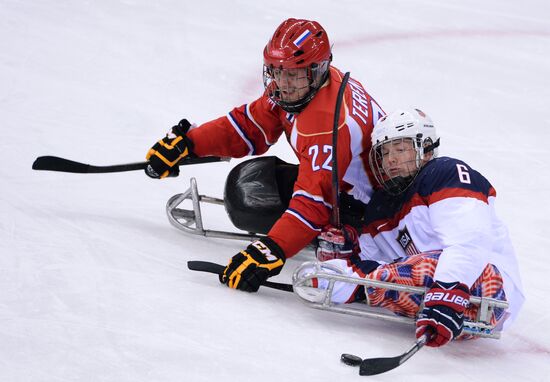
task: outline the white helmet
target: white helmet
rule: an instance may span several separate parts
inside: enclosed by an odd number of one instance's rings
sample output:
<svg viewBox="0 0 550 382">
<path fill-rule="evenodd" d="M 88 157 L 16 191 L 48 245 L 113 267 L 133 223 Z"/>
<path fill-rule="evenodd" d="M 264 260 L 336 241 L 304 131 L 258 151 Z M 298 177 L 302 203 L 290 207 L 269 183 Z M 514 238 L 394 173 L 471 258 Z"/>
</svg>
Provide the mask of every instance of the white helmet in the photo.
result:
<svg viewBox="0 0 550 382">
<path fill-rule="evenodd" d="M 439 139 L 436 133 L 433 121 L 425 113 L 418 109 L 399 109 L 381 118 L 375 126 L 371 135 L 372 143 L 372 148 L 369 157 L 369 163 L 375 177 L 379 184 L 385 188 L 390 194 L 398 194 L 404 191 L 412 182 L 420 169 L 427 160 L 437 156 L 437 148 L 439 145 Z M 388 143 L 397 141 L 412 140 L 412 148 L 416 153 L 414 159 L 414 169 L 406 176 L 393 174 L 384 168 L 382 160 L 382 146 Z M 425 157 L 427 153 L 432 153 L 429 158 Z"/>
</svg>

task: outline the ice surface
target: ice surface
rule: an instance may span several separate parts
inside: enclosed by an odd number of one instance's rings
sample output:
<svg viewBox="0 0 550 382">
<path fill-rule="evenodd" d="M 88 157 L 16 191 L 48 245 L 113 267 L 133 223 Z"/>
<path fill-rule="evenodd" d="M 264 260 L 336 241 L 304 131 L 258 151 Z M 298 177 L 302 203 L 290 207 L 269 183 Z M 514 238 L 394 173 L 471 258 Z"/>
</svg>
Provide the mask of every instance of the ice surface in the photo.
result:
<svg viewBox="0 0 550 382">
<path fill-rule="evenodd" d="M 316 19 L 326 27 L 334 45 L 334 65 L 358 78 L 386 111 L 405 105 L 420 106 L 432 116 L 442 136 L 442 154 L 461 158 L 486 175 L 497 189 L 499 214 L 509 227 L 518 254 L 527 300 L 516 324 L 499 339 L 452 344 L 442 349 L 424 349 L 395 371 L 368 379 L 380 381 L 550 381 L 549 227 L 550 83 L 550 4 L 544 0 L 504 1 L 371 0 L 258 2 L 253 0 L 196 2 L 168 0 L 28 1 L 0 0 L 0 146 L 4 160 L 0 173 L 0 381 L 337 381 L 358 379 L 357 371 L 338 362 L 343 351 L 369 357 L 400 355 L 414 339 L 413 328 L 308 309 L 293 295 L 263 288 L 258 294 L 240 293 L 221 286 L 214 275 L 189 272 L 185 264 L 190 259 L 224 263 L 245 243 L 186 236 L 169 225 L 163 207 L 169 197 L 187 188 L 190 177 L 197 177 L 200 193 L 221 197 L 226 174 L 237 162 L 186 167 L 179 178 L 155 182 L 140 172 L 98 175 L 81 175 L 31 171 L 31 164 L 38 155 L 55 155 L 99 165 L 141 161 L 150 145 L 183 116 L 199 123 L 226 114 L 232 107 L 255 99 L 261 92 L 262 49 L 278 23 L 290 16 Z M 204 223 L 211 228 L 231 228 L 222 207 L 207 209 Z M 289 282 L 292 270 L 308 257 L 307 253 L 290 260 L 276 281 Z M 283 139 L 270 152 L 294 163 L 293 154 Z"/>
</svg>

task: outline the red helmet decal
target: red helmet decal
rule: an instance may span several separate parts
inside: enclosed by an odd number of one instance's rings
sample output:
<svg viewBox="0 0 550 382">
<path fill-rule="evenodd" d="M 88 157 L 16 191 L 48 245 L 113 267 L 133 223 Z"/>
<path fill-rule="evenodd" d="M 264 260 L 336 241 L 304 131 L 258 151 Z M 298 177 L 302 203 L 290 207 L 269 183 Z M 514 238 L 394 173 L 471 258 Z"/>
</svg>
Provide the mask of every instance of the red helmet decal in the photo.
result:
<svg viewBox="0 0 550 382">
<path fill-rule="evenodd" d="M 266 46 L 264 50 L 264 64 L 269 66 L 287 68 L 293 68 L 308 67 L 314 64 L 319 65 L 321 62 L 329 60 L 331 56 L 330 45 L 327 33 L 319 23 L 315 21 L 291 18 L 286 20 L 279 26 Z"/>
<path fill-rule="evenodd" d="M 293 41 L 294 45 L 295 45 L 298 47 L 300 47 L 312 34 L 310 30 L 306 29 L 297 39 Z"/>
</svg>

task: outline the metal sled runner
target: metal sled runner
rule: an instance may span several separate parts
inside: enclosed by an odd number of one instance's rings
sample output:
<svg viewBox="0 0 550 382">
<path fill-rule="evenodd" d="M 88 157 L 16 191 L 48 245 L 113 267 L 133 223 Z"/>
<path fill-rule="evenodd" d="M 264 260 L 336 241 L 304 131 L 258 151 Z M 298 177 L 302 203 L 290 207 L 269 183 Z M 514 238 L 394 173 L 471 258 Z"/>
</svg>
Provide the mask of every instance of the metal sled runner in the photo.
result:
<svg viewBox="0 0 550 382">
<path fill-rule="evenodd" d="M 168 201 L 166 205 L 166 212 L 170 223 L 177 229 L 189 234 L 199 235 L 207 237 L 243 240 L 254 240 L 262 237 L 265 235 L 253 233 L 243 233 L 213 230 L 205 229 L 204 226 L 201 211 L 201 202 L 217 205 L 225 206 L 224 200 L 199 194 L 196 179 L 191 177 L 190 182 L 190 187 L 185 192 L 172 196 Z M 191 200 L 192 209 L 184 209 L 179 206 L 187 200 Z"/>
<path fill-rule="evenodd" d="M 215 198 L 199 194 L 196 179 L 191 177 L 190 188 L 183 193 L 175 195 L 168 200 L 166 210 L 170 223 L 179 230 L 192 234 L 210 237 L 245 240 L 251 241 L 265 236 L 265 235 L 286 210 L 292 196 L 294 183 L 297 177 L 298 166 L 287 163 L 274 156 L 268 156 L 251 159 L 243 162 L 234 167 L 229 173 L 225 182 L 223 199 Z M 242 232 L 217 231 L 205 229 L 201 212 L 201 202 L 211 204 L 222 205 L 233 226 Z M 191 209 L 185 209 L 179 206 L 188 199 L 191 203 Z"/>
<path fill-rule="evenodd" d="M 425 288 L 373 280 L 362 279 L 339 274 L 340 270 L 334 266 L 329 264 L 310 261 L 303 264 L 294 271 L 293 278 L 294 293 L 311 308 L 346 314 L 414 325 L 416 319 L 395 315 L 384 309 L 370 307 L 366 304 L 357 303 L 347 304 L 339 304 L 332 302 L 332 296 L 336 282 L 342 282 L 369 287 L 373 287 L 416 294 L 422 295 L 426 292 Z M 494 308 L 508 308 L 508 303 L 497 299 L 471 296 L 470 303 L 478 306 L 478 311 L 476 321 L 464 321 L 464 332 L 473 336 L 498 339 L 501 335 L 499 331 L 489 324 Z M 326 289 L 312 287 L 312 279 L 323 279 L 329 281 Z"/>
</svg>

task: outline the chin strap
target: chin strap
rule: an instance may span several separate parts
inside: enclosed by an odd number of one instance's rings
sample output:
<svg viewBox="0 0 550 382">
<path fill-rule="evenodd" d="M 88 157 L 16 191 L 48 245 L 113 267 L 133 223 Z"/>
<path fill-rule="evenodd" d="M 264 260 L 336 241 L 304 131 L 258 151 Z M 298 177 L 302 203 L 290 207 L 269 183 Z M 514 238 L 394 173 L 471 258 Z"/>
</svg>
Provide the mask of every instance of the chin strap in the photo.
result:
<svg viewBox="0 0 550 382">
<path fill-rule="evenodd" d="M 439 147 L 440 143 L 440 138 L 438 138 L 436 142 L 431 144 L 431 145 L 424 147 L 424 154 L 426 154 L 434 150 L 435 150 L 435 148 Z"/>
</svg>

